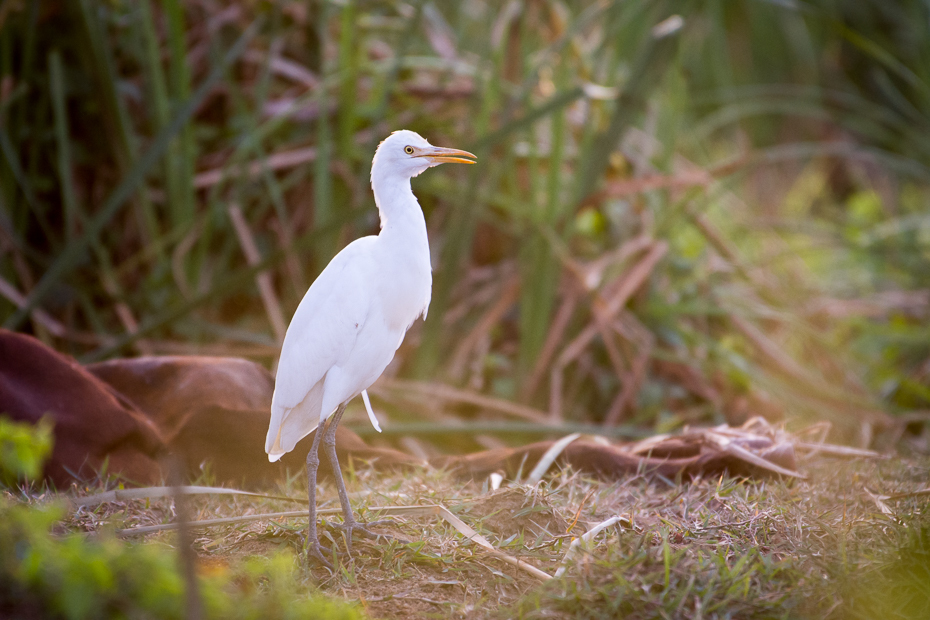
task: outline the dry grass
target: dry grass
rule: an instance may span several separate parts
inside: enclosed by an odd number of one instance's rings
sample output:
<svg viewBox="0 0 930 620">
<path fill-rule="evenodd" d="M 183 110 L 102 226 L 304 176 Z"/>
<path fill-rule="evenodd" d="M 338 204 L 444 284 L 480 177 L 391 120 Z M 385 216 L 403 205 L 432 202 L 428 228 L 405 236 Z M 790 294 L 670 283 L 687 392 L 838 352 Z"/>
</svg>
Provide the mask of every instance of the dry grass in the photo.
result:
<svg viewBox="0 0 930 620">
<path fill-rule="evenodd" d="M 659 618 L 663 617 L 840 618 L 869 617 L 870 609 L 885 617 L 923 617 L 910 612 L 929 609 L 930 593 L 920 589 L 919 566 L 905 560 L 929 552 L 925 495 L 885 502 L 889 515 L 869 493 L 888 495 L 918 491 L 926 486 L 927 460 L 896 459 L 852 462 L 816 458 L 806 464 L 808 481 L 750 481 L 724 477 L 686 482 L 638 476 L 614 483 L 591 480 L 566 470 L 534 486 L 509 486 L 490 492 L 486 484 L 461 483 L 443 472 L 427 471 L 387 476 L 362 467 L 348 476 L 354 504 L 363 519 L 377 518 L 367 507 L 381 505 L 443 504 L 484 535 L 497 547 L 554 575 L 572 539 L 610 516 L 627 517 L 597 536 L 592 545 L 576 555 L 563 578 L 544 583 L 485 552 L 440 519 L 405 518 L 379 530 L 395 537 L 391 540 L 355 540 L 353 557 L 342 555 L 336 574 L 298 561 L 304 523 L 299 519 L 269 519 L 196 531 L 194 544 L 202 574 L 224 572 L 249 557 L 280 551 L 294 555 L 293 577 L 301 584 L 356 603 L 375 618 L 466 617 L 593 617 Z M 66 527 L 92 532 L 111 528 L 162 523 L 174 518 L 170 499 L 108 504 L 74 513 Z M 194 520 L 284 511 L 280 501 L 246 497 L 199 497 L 193 500 Z M 301 497 L 302 476 L 294 476 L 272 492 Z M 318 495 L 324 508 L 339 506 L 333 485 L 324 483 Z M 174 532 L 146 535 L 145 544 L 175 546 Z M 323 527 L 324 542 L 345 549 L 337 529 Z M 881 575 L 899 574 L 894 597 Z M 860 581 L 861 575 L 875 573 L 871 588 Z"/>
</svg>

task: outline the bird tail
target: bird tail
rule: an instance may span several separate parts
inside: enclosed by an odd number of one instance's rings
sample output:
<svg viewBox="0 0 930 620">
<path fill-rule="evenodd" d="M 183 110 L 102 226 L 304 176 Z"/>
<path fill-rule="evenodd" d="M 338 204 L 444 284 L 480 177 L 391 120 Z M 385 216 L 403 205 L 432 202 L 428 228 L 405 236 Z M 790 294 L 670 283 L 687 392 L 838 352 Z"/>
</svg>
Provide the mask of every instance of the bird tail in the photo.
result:
<svg viewBox="0 0 930 620">
<path fill-rule="evenodd" d="M 269 447 L 267 444 L 267 437 L 266 440 L 266 452 L 268 455 L 269 462 L 276 462 L 287 452 L 281 448 L 281 427 L 279 426 L 273 442 Z"/>
<path fill-rule="evenodd" d="M 315 430 L 319 424 L 323 390 L 323 381 L 319 381 L 307 394 L 303 400 L 294 407 L 288 407 L 277 402 L 277 389 L 272 400 L 272 415 L 266 439 L 265 449 L 270 462 L 274 462 L 293 449 L 298 441 Z"/>
</svg>

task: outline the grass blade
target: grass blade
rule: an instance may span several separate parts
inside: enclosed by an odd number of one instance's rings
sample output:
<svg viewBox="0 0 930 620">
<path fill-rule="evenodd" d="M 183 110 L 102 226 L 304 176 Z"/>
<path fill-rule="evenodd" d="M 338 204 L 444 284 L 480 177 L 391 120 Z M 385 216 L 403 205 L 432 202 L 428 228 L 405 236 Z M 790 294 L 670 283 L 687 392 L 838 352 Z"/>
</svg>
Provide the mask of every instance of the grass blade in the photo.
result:
<svg viewBox="0 0 930 620">
<path fill-rule="evenodd" d="M 70 145 L 70 134 L 67 115 L 65 86 L 60 52 L 56 49 L 51 52 L 48 59 L 49 68 L 50 90 L 52 97 L 58 168 L 65 222 L 66 240 L 70 241 L 76 234 L 76 226 L 78 218 L 78 208 L 75 195 L 72 173 L 72 161 Z"/>
<path fill-rule="evenodd" d="M 239 38 L 188 101 L 178 110 L 171 123 L 158 134 L 151 146 L 115 188 L 99 211 L 90 221 L 83 235 L 69 243 L 51 265 L 31 292 L 25 306 L 8 318 L 4 325 L 8 329 L 16 329 L 59 280 L 76 266 L 79 258 L 91 243 L 119 211 L 145 178 L 146 174 L 165 153 L 170 142 L 184 126 L 221 76 L 225 68 L 240 56 L 248 43 L 257 31 L 259 22 L 254 22 Z"/>
<path fill-rule="evenodd" d="M 264 494 L 229 488 L 209 486 L 188 485 L 177 487 L 166 486 L 125 489 L 117 489 L 88 496 L 72 498 L 68 501 L 72 507 L 88 507 L 111 502 L 123 502 L 142 499 L 151 499 L 173 497 L 176 492 L 180 492 L 186 495 L 241 495 L 301 503 L 306 503 L 306 499 Z"/>
</svg>

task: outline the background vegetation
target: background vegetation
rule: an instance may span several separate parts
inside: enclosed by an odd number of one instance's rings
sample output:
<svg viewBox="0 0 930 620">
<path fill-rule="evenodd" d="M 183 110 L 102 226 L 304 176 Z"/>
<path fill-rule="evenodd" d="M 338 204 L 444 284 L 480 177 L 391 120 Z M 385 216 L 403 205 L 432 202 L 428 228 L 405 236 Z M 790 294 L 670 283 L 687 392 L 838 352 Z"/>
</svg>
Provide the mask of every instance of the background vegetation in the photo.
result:
<svg viewBox="0 0 930 620">
<path fill-rule="evenodd" d="M 752 414 L 832 421 L 845 438 L 869 443 L 878 431 L 901 428 L 887 415 L 928 405 L 927 169 L 930 94 L 927 8 L 922 3 L 837 0 L 817 2 L 427 2 L 11 1 L 0 12 L 0 201 L 0 313 L 6 327 L 27 330 L 85 360 L 136 353 L 199 352 L 245 355 L 272 364 L 287 320 L 313 277 L 348 240 L 378 231 L 367 178 L 373 149 L 390 130 L 404 127 L 477 153 L 482 164 L 469 170 L 444 169 L 414 182 L 430 227 L 435 279 L 430 319 L 411 332 L 391 374 L 458 386 L 549 411 L 550 422 L 588 422 L 664 431 L 691 422 L 737 421 Z M 396 421 L 438 411 L 385 393 L 382 405 Z M 458 406 L 459 415 L 481 417 L 481 410 Z"/>
<path fill-rule="evenodd" d="M 797 426 L 828 420 L 837 440 L 926 454 L 930 378 L 930 217 L 930 14 L 918 0 L 440 1 L 6 0 L 0 4 L 0 321 L 87 361 L 143 353 L 202 353 L 246 356 L 272 366 L 288 319 L 314 276 L 347 241 L 379 229 L 368 186 L 369 161 L 378 142 L 393 129 L 413 128 L 434 143 L 475 151 L 479 166 L 440 169 L 413 181 L 430 229 L 435 284 L 428 322 L 416 324 L 375 396 L 388 433 L 429 433 L 434 442 L 403 444 L 424 451 L 474 448 L 445 428 L 466 419 L 477 440 L 491 446 L 505 431 L 523 438 L 584 423 L 610 434 L 646 434 L 761 415 Z M 437 525 L 400 524 L 416 544 L 363 547 L 364 571 L 351 564 L 334 576 L 296 569 L 300 527 L 276 520 L 196 539 L 204 616 L 285 617 L 288 612 L 355 614 L 307 595 L 313 582 L 380 615 L 415 616 L 421 604 L 445 615 L 652 617 L 899 617 L 926 617 L 926 460 L 810 467 L 811 480 L 792 485 L 701 479 L 689 485 L 637 478 L 608 486 L 565 473 L 534 490 L 516 486 L 519 502 L 495 533 L 488 501 L 458 508 L 498 546 L 547 567 L 562 556 L 573 526 L 628 511 L 635 533 L 610 533 L 607 548 L 546 588 L 518 583 Z M 0 420 L 0 615 L 191 617 L 170 537 L 147 545 L 117 545 L 100 524 L 157 524 L 173 517 L 171 502 L 126 502 L 66 513 L 39 506 L 41 488 L 15 485 L 35 475 L 50 446 L 48 427 L 27 430 Z M 433 472 L 369 484 L 362 470 L 349 481 L 361 497 L 430 502 L 482 494 Z M 572 523 L 549 540 L 514 529 L 526 514 Z M 198 516 L 231 516 L 270 507 L 207 499 L 195 507 Z M 866 484 L 897 494 L 893 509 L 859 487 Z M 501 426 L 502 407 L 531 424 Z M 242 548 L 274 559 L 233 557 Z M 280 493 L 298 494 L 299 480 L 289 480 Z"/>
</svg>

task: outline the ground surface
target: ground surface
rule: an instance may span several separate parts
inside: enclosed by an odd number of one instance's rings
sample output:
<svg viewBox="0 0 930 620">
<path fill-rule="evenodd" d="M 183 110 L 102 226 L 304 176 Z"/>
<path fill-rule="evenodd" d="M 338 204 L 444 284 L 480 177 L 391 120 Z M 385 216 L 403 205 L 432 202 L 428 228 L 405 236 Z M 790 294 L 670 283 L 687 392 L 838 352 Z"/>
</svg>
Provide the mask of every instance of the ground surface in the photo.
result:
<svg viewBox="0 0 930 620">
<path fill-rule="evenodd" d="M 441 472 L 423 471 L 385 476 L 363 468 L 347 474 L 354 504 L 363 520 L 375 519 L 369 506 L 439 504 L 448 507 L 500 549 L 554 575 L 573 539 L 600 521 L 619 515 L 625 518 L 602 533 L 570 563 L 564 576 L 546 583 L 482 550 L 438 517 L 403 518 L 378 530 L 396 537 L 392 541 L 356 540 L 349 558 L 338 530 L 324 528 L 324 544 L 336 543 L 342 562 L 335 574 L 321 567 L 308 567 L 298 560 L 305 520 L 268 518 L 196 531 L 195 545 L 202 574 L 223 572 L 251 555 L 293 554 L 294 579 L 330 595 L 356 602 L 372 618 L 559 618 L 563 617 L 690 618 L 930 618 L 930 520 L 926 517 L 927 495 L 881 501 L 872 497 L 914 492 L 927 487 L 930 461 L 924 458 L 850 462 L 816 458 L 802 464 L 810 479 L 791 483 L 720 478 L 683 481 L 636 477 L 617 482 L 594 481 L 566 471 L 535 486 L 515 485 L 489 492 L 486 484 L 462 483 Z M 107 504 L 93 510 L 81 510 L 69 521 L 72 527 L 91 531 L 168 522 L 174 514 L 170 499 Z M 193 501 L 195 520 L 293 510 L 299 506 L 268 499 L 201 497 Z M 297 475 L 273 492 L 300 497 L 303 480 Z M 173 531 L 146 535 L 145 544 L 176 545 Z M 325 483 L 319 491 L 323 507 L 339 507 L 333 486 Z"/>
</svg>

